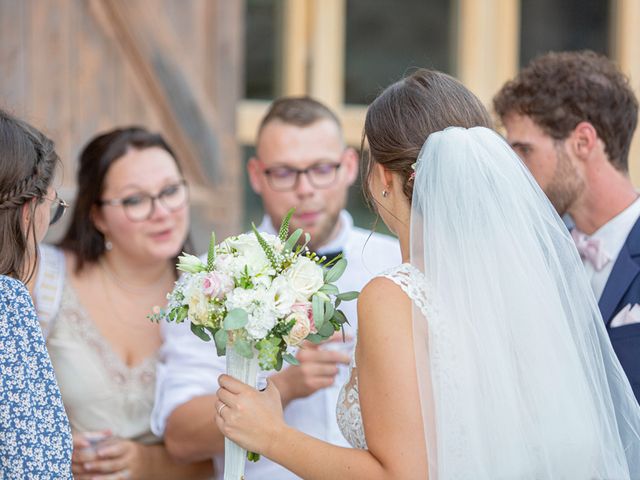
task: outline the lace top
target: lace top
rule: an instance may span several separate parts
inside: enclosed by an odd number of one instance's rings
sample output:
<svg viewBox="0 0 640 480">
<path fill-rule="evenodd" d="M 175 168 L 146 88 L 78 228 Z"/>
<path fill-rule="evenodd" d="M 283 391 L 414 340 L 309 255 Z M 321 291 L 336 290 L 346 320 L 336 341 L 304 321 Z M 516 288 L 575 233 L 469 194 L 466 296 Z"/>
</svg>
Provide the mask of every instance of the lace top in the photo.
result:
<svg viewBox="0 0 640 480">
<path fill-rule="evenodd" d="M 345 438 L 354 448 L 367 449 L 367 446 L 360 408 L 357 370 L 354 351 L 351 362 L 349 381 L 343 386 L 338 399 L 336 410 L 337 421 L 341 431 Z M 421 272 L 409 264 L 402 264 L 379 275 L 391 280 L 399 286 L 403 291 L 421 311 L 426 318 L 430 318 L 429 312 L 430 307 L 427 301 L 426 289 L 426 279 Z"/>
<path fill-rule="evenodd" d="M 66 410 L 73 430 L 90 431 L 109 429 L 119 437 L 149 444 L 160 441 L 150 430 L 150 417 L 154 402 L 157 353 L 130 368 L 116 353 L 101 333 L 83 306 L 65 274 L 56 280 L 60 282 L 59 305 L 45 329 L 48 333 L 47 346 L 56 375 Z M 62 252 L 58 251 L 58 268 L 64 268 Z"/>
<path fill-rule="evenodd" d="M 15 479 L 37 478 L 42 479 L 71 479 L 71 465 L 72 443 L 71 433 L 58 387 L 31 299 L 23 283 L 0 274 L 0 478 Z"/>
</svg>

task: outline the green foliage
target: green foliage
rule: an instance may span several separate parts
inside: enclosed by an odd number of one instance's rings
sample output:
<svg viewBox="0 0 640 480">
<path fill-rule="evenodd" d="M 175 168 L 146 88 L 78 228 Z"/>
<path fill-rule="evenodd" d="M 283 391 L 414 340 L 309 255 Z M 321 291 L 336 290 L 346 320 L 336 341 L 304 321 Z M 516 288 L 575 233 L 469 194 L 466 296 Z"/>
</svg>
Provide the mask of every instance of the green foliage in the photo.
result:
<svg viewBox="0 0 640 480">
<path fill-rule="evenodd" d="M 287 251 L 293 251 L 295 246 L 303 233 L 303 229 L 297 229 L 286 241 L 284 245 L 284 250 Z"/>
<path fill-rule="evenodd" d="M 355 291 L 351 291 L 347 292 L 339 293 L 339 294 L 335 296 L 342 301 L 350 301 L 355 299 L 359 296 L 359 292 Z"/>
<path fill-rule="evenodd" d="M 273 337 L 268 339 L 263 339 L 256 343 L 256 348 L 258 351 L 258 359 L 261 370 L 270 370 L 275 369 L 278 362 L 278 356 L 281 355 L 280 338 Z"/>
<path fill-rule="evenodd" d="M 315 293 L 312 298 L 312 311 L 314 323 L 319 332 L 324 322 L 324 311 L 323 300 Z"/>
<path fill-rule="evenodd" d="M 224 328 L 219 328 L 214 335 L 214 339 L 218 356 L 222 356 L 226 354 L 226 347 L 228 339 L 228 334 Z"/>
<path fill-rule="evenodd" d="M 278 236 L 280 241 L 284 243 L 287 238 L 289 231 L 289 224 L 293 214 L 295 212 L 295 208 L 291 208 L 287 213 L 284 218 L 280 227 Z"/>
<path fill-rule="evenodd" d="M 192 332 L 202 340 L 207 342 L 211 340 L 211 338 L 203 326 L 192 323 L 191 323 L 190 327 Z"/>
<path fill-rule="evenodd" d="M 282 356 L 284 360 L 285 361 L 290 364 L 296 366 L 300 365 L 300 363 L 296 357 L 295 357 L 291 354 L 287 352 L 285 352 Z"/>
<path fill-rule="evenodd" d="M 260 233 L 257 229 L 254 223 L 252 223 L 252 229 L 260 245 L 271 264 L 274 269 L 278 271 L 279 265 L 275 253 L 269 244 L 264 239 Z"/>
<path fill-rule="evenodd" d="M 229 311 L 226 316 L 224 320 L 224 329 L 228 331 L 233 330 L 237 330 L 242 328 L 246 326 L 248 322 L 248 315 L 246 311 L 240 308 L 236 308 Z"/>
<path fill-rule="evenodd" d="M 212 232 L 208 250 L 207 261 L 207 269 L 210 273 L 212 270 L 213 272 L 216 253 L 215 248 L 216 247 L 215 240 L 216 240 L 215 236 L 215 232 Z"/>
<path fill-rule="evenodd" d="M 325 272 L 324 277 L 325 283 L 332 283 L 336 281 L 341 277 L 345 270 L 347 266 L 347 261 L 341 257 L 328 271 Z"/>
<path fill-rule="evenodd" d="M 246 358 L 251 359 L 253 356 L 253 350 L 250 344 L 247 340 L 242 338 L 239 338 L 234 341 L 233 346 L 234 350 L 240 355 Z"/>
</svg>

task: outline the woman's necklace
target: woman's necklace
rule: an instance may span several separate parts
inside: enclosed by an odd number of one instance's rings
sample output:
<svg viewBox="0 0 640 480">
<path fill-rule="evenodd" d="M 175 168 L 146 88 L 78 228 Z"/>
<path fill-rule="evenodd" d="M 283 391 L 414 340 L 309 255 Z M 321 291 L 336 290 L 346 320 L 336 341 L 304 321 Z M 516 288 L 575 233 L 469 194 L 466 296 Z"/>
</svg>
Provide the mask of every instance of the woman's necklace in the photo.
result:
<svg viewBox="0 0 640 480">
<path fill-rule="evenodd" d="M 123 280 L 111 267 L 106 259 L 102 259 L 99 263 L 101 269 L 112 281 L 118 288 L 127 293 L 132 293 L 145 294 L 160 286 L 163 281 L 166 281 L 166 272 L 162 271 L 157 278 L 144 285 L 135 285 Z"/>
</svg>

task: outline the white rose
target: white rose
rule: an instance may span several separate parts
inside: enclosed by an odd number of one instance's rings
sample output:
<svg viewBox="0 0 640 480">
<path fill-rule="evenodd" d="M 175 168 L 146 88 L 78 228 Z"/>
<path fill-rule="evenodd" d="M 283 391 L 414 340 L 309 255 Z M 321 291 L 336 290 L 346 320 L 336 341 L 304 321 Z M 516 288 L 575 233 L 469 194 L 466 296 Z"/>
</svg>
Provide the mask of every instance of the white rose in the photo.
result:
<svg viewBox="0 0 640 480">
<path fill-rule="evenodd" d="M 243 234 L 235 238 L 228 240 L 227 244 L 237 252 L 240 265 L 238 265 L 241 274 L 245 264 L 248 268 L 249 274 L 253 276 L 266 271 L 271 270 L 271 264 L 264 251 L 258 242 L 254 234 Z"/>
<path fill-rule="evenodd" d="M 269 290 L 270 296 L 273 303 L 273 307 L 277 314 L 281 317 L 285 315 L 291 311 L 292 307 L 296 301 L 296 293 L 289 284 L 287 278 L 281 276 L 274 279 Z"/>
<path fill-rule="evenodd" d="M 296 292 L 297 301 L 306 301 L 324 285 L 323 269 L 313 261 L 306 257 L 300 256 L 293 265 L 288 268 L 285 275 L 291 288 Z"/>
<path fill-rule="evenodd" d="M 283 337 L 288 346 L 297 346 L 310 334 L 310 324 L 309 317 L 305 314 L 299 311 L 291 314 L 285 320 L 285 324 L 295 319 L 295 323 L 289 334 Z"/>
</svg>

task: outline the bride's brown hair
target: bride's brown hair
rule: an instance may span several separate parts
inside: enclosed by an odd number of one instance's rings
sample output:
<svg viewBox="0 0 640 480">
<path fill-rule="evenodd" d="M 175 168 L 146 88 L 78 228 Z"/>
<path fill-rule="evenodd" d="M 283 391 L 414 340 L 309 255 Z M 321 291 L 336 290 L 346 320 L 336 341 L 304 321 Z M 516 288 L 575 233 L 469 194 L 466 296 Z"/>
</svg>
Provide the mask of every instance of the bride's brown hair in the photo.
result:
<svg viewBox="0 0 640 480">
<path fill-rule="evenodd" d="M 452 126 L 471 128 L 477 126 L 493 128 L 491 117 L 478 98 L 454 78 L 441 72 L 424 69 L 419 69 L 410 75 L 386 88 L 374 101 L 367 110 L 361 148 L 361 178 L 365 197 L 371 207 L 375 207 L 369 188 L 369 178 L 374 162 L 381 164 L 388 170 L 399 174 L 403 180 L 403 190 L 410 202 L 412 198 L 413 182 L 411 165 L 415 163 L 423 145 L 430 134 Z M 364 148 L 368 141 L 368 150 Z"/>
</svg>

